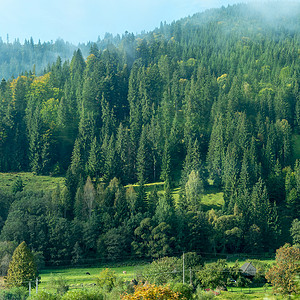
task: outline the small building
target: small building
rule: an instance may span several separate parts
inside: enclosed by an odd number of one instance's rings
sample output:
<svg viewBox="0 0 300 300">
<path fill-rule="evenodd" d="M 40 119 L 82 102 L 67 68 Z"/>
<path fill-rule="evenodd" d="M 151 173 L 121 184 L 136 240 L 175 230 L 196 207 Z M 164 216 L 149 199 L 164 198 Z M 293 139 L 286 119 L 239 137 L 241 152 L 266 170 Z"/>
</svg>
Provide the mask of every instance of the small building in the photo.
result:
<svg viewBox="0 0 300 300">
<path fill-rule="evenodd" d="M 245 263 L 240 269 L 242 275 L 246 277 L 253 278 L 256 274 L 257 270 L 256 269 L 251 263 L 252 262 L 247 262 L 249 263 Z"/>
</svg>

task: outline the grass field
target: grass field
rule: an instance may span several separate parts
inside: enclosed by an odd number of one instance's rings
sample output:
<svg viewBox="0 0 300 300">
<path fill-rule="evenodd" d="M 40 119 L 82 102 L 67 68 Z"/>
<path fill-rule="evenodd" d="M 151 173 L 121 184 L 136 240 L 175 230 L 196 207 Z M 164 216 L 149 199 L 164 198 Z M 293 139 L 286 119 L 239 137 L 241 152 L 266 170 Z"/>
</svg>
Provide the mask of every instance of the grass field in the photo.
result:
<svg viewBox="0 0 300 300">
<path fill-rule="evenodd" d="M 15 181 L 16 181 L 17 177 L 21 177 L 24 187 L 24 191 L 41 191 L 39 190 L 47 191 L 55 189 L 57 185 L 63 186 L 64 182 L 64 178 L 62 177 L 39 176 L 32 173 L 27 173 L 24 172 L 20 173 L 0 173 L 0 190 L 7 191 L 5 192 L 10 192 Z"/>
<path fill-rule="evenodd" d="M 224 205 L 223 192 L 222 192 L 214 187 L 215 186 L 210 185 L 206 190 L 203 195 L 201 201 L 202 209 L 205 211 L 213 208 L 216 209 L 220 209 Z M 157 182 L 155 183 L 145 184 L 145 188 L 147 193 L 151 193 L 155 188 L 159 196 L 164 194 L 164 182 Z M 172 191 L 172 195 L 174 199 L 176 206 L 176 203 L 178 203 L 180 195 L 180 189 L 179 187 L 175 187 Z M 137 185 L 131 185 L 135 188 L 139 186 Z M 130 185 L 126 186 L 124 188 L 128 188 Z"/>
<path fill-rule="evenodd" d="M 97 277 L 104 268 L 96 267 L 81 267 L 79 268 L 69 268 L 63 269 L 65 268 L 48 269 L 42 270 L 40 274 L 41 278 L 41 284 L 39 285 L 39 289 L 46 290 L 51 290 L 51 282 L 52 278 L 63 278 L 71 288 L 75 288 L 88 286 L 97 282 Z M 125 280 L 131 280 L 136 278 L 136 274 L 143 266 L 124 266 L 120 267 L 111 268 L 116 274 L 119 277 Z"/>
<path fill-rule="evenodd" d="M 55 189 L 58 184 L 61 188 L 64 184 L 64 177 L 39 176 L 32 173 L 21 172 L 19 173 L 0 173 L 0 190 L 7 192 L 11 191 L 13 185 L 17 179 L 17 176 L 21 178 L 24 185 L 24 191 L 50 191 Z M 223 206 L 224 202 L 223 197 L 223 193 L 212 186 L 209 186 L 207 190 L 203 194 L 201 202 L 203 210 L 207 210 L 212 208 L 219 209 Z M 164 182 L 157 182 L 155 183 L 145 184 L 146 193 L 150 193 L 155 188 L 159 196 L 164 194 Z M 179 199 L 180 188 L 176 187 L 172 191 L 172 195 L 174 199 L 175 203 L 177 203 Z M 139 185 L 133 185 L 134 189 Z M 129 188 L 129 185 L 124 187 Z M 300 144 L 300 137 L 299 142 Z"/>
</svg>

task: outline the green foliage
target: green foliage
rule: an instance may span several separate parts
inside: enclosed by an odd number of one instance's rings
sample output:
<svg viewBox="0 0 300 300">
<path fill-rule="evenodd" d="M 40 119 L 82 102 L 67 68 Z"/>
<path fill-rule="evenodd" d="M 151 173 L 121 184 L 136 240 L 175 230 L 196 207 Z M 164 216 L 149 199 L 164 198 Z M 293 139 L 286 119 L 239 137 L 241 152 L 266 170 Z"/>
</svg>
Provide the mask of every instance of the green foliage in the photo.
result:
<svg viewBox="0 0 300 300">
<path fill-rule="evenodd" d="M 25 242 L 22 242 L 15 250 L 13 254 L 11 262 L 10 262 L 6 278 L 6 284 L 10 287 L 27 286 L 29 281 L 35 281 L 37 274 L 37 269 L 33 254 L 27 246 Z"/>
<path fill-rule="evenodd" d="M 291 235 L 293 239 L 293 243 L 294 245 L 299 244 L 300 244 L 300 221 L 298 219 L 294 219 L 291 226 L 290 231 Z"/>
<path fill-rule="evenodd" d="M 178 283 L 173 283 L 175 284 L 171 284 L 170 287 L 172 290 L 173 291 L 180 294 L 181 296 L 186 298 L 187 299 L 192 299 L 193 293 L 193 288 L 192 286 L 188 284 Z"/>
<path fill-rule="evenodd" d="M 222 287 L 226 286 L 227 282 L 227 278 L 230 277 L 229 270 L 227 263 L 225 260 L 218 260 L 218 262 L 207 264 L 203 267 L 203 269 L 198 272 L 197 273 L 198 280 L 199 280 L 202 287 L 204 287 L 214 289 L 217 287 Z"/>
<path fill-rule="evenodd" d="M 154 284 L 160 285 L 165 284 L 171 281 L 174 281 L 175 279 L 180 280 L 179 278 L 182 278 L 182 262 L 180 259 L 173 257 L 165 257 L 154 261 L 149 265 L 143 269 L 141 276 L 142 279 L 151 283 L 156 283 Z"/>
<path fill-rule="evenodd" d="M 271 265 L 269 263 L 254 259 L 254 260 L 249 261 L 256 269 L 256 273 L 253 279 L 253 282 L 257 284 L 261 284 L 266 282 L 266 277 L 265 279 L 266 274 L 269 270 L 271 267 Z"/>
<path fill-rule="evenodd" d="M 52 273 L 50 280 L 50 287 L 53 289 L 55 289 L 57 294 L 62 295 L 66 293 L 69 289 L 69 285 L 67 280 L 63 275 L 59 275 L 57 276 L 53 274 Z"/>
<path fill-rule="evenodd" d="M 14 184 L 19 178 L 23 183 L 23 191 L 50 191 L 55 189 L 58 183 L 61 187 L 64 182 L 64 177 L 38 176 L 32 173 L 27 173 L 21 172 L 23 173 L 0 173 L 0 190 L 10 192 L 12 189 Z"/>
<path fill-rule="evenodd" d="M 131 255 L 143 258 L 154 258 L 195 250 L 207 253 L 270 252 L 289 239 L 289 222 L 300 217 L 300 163 L 294 160 L 297 154 L 297 136 L 300 130 L 299 69 L 299 4 L 293 6 L 294 15 L 289 18 L 274 11 L 273 5 L 268 3 L 261 6 L 275 18 L 276 26 L 266 25 L 260 14 L 249 5 L 241 4 L 209 11 L 168 24 L 163 24 L 152 32 L 137 35 L 129 34 L 113 37 L 108 34 L 94 44 L 82 45 L 73 54 L 71 62 L 63 60 L 70 55 L 59 58 L 39 75 L 28 72 L 7 80 L 3 79 L 0 84 L 0 172 L 0 182 L 0 218 L 1 240 L 6 241 L 26 242 L 36 252 L 42 252 L 46 262 L 54 264 L 83 263 L 91 259 L 112 260 L 127 258 Z M 15 43 L 0 43 L 0 74 L 6 74 L 11 67 L 10 52 L 16 61 L 31 61 L 34 55 L 45 61 L 49 48 L 58 53 L 67 53 L 65 43 L 36 44 L 31 40 L 22 45 Z M 165 181 L 164 190 L 150 191 L 159 178 Z M 50 177 L 58 174 L 66 175 L 66 179 Z M 295 225 L 291 236 L 296 240 Z"/>
<path fill-rule="evenodd" d="M 199 300 L 210 300 L 215 298 L 216 297 L 213 293 L 212 291 L 208 292 L 205 291 L 201 288 L 199 286 L 194 294 L 194 299 Z"/>
<path fill-rule="evenodd" d="M 6 276 L 13 253 L 17 246 L 17 243 L 4 241 L 5 242 L 0 242 L 0 272 L 1 276 Z"/>
<path fill-rule="evenodd" d="M 61 298 L 61 296 L 56 294 L 52 294 L 48 292 L 44 291 L 39 291 L 38 294 L 34 293 L 33 292 L 31 296 L 26 299 L 30 300 L 60 300 Z"/>
<path fill-rule="evenodd" d="M 101 300 L 105 299 L 101 292 L 97 290 L 73 290 L 69 291 L 60 299 L 65 300 Z"/>
<path fill-rule="evenodd" d="M 117 277 L 114 271 L 110 269 L 106 268 L 107 269 L 102 270 L 97 278 L 97 285 L 102 289 L 105 291 L 110 292 L 116 285 Z"/>
<path fill-rule="evenodd" d="M 4 290 L 0 291 L 0 299 L 3 300 L 23 300 L 27 299 L 28 295 L 28 290 L 24 287 L 16 287 L 8 290 Z"/>
<path fill-rule="evenodd" d="M 24 187 L 23 181 L 22 181 L 21 177 L 17 177 L 16 181 L 15 182 L 12 187 L 12 193 L 14 194 L 18 192 L 22 192 Z"/>
</svg>

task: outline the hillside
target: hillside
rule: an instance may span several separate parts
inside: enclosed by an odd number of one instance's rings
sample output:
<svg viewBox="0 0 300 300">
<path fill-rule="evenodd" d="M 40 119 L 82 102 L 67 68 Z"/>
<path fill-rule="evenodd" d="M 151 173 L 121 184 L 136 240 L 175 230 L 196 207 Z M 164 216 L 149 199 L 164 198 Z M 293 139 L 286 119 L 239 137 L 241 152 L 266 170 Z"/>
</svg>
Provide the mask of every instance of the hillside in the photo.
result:
<svg viewBox="0 0 300 300">
<path fill-rule="evenodd" d="M 79 264 L 91 258 L 113 261 L 149 259 L 196 251 L 204 256 L 219 253 L 272 253 L 286 242 L 292 242 L 294 237 L 290 232 L 293 220 L 300 217 L 300 167 L 298 151 L 298 137 L 300 133 L 300 101 L 299 92 L 300 6 L 295 4 L 288 10 L 268 4 L 259 7 L 241 4 L 206 11 L 168 24 L 164 23 L 153 31 L 136 36 L 129 33 L 90 44 L 89 55 L 85 58 L 84 50 L 76 49 L 70 61 L 59 58 L 40 75 L 28 72 L 13 79 L 2 80 L 0 87 L 0 173 L 32 172 L 42 188 L 42 176 L 53 176 L 53 181 L 65 179 L 65 185 L 42 193 L 33 189 L 13 194 L 8 188 L 0 193 L 0 240 L 19 243 L 25 240 L 31 249 L 41 252 L 47 264 L 62 265 Z"/>
</svg>

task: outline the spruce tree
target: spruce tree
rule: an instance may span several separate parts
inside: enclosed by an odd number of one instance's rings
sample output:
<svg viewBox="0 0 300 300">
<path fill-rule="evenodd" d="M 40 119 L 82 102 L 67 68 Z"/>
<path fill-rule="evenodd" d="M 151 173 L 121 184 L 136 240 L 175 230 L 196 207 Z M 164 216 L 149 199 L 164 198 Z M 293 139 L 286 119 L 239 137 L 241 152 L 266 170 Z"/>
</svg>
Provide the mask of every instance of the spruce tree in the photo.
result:
<svg viewBox="0 0 300 300">
<path fill-rule="evenodd" d="M 32 253 L 24 241 L 15 249 L 13 254 L 11 262 L 10 261 L 8 272 L 6 278 L 6 283 L 9 287 L 28 286 L 28 281 L 34 281 L 37 275 L 37 267 Z"/>
</svg>

